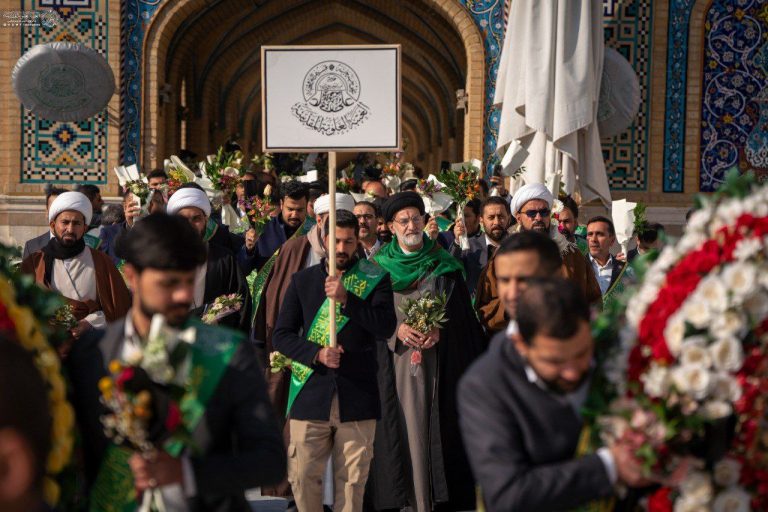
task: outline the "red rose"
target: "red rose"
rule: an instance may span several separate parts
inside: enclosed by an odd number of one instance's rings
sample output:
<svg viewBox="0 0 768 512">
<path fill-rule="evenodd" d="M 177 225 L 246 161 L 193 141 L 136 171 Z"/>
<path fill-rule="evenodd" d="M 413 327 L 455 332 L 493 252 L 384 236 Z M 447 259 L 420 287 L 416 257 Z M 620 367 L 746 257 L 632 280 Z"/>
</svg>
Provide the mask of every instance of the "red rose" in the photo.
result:
<svg viewBox="0 0 768 512">
<path fill-rule="evenodd" d="M 660 488 L 649 497 L 648 502 L 648 508 L 649 512 L 673 512 L 673 504 L 670 496 L 672 492 L 670 488 L 663 487 Z"/>
<path fill-rule="evenodd" d="M 174 433 L 177 429 L 181 423 L 181 412 L 178 405 L 173 400 L 169 404 L 168 411 L 165 423 L 166 430 L 170 433 Z"/>
<path fill-rule="evenodd" d="M 135 372 L 133 367 L 125 367 L 122 371 L 116 378 L 116 384 L 119 389 L 124 389 L 125 383 L 130 381 L 135 377 Z"/>
</svg>

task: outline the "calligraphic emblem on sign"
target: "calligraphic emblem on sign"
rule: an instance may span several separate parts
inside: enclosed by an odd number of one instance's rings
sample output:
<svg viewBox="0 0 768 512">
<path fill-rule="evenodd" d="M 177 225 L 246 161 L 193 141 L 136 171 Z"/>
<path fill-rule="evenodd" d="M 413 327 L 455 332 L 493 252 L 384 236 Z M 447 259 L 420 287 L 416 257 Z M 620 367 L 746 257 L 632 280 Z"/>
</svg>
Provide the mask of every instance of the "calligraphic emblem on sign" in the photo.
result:
<svg viewBox="0 0 768 512">
<path fill-rule="evenodd" d="M 371 114 L 370 110 L 366 105 L 359 101 L 360 93 L 360 81 L 356 72 L 350 66 L 338 61 L 326 61 L 318 64 L 311 69 L 304 78 L 302 89 L 305 101 L 297 103 L 291 109 L 293 114 L 303 125 L 326 135 L 342 134 L 356 127 L 367 119 Z"/>
</svg>

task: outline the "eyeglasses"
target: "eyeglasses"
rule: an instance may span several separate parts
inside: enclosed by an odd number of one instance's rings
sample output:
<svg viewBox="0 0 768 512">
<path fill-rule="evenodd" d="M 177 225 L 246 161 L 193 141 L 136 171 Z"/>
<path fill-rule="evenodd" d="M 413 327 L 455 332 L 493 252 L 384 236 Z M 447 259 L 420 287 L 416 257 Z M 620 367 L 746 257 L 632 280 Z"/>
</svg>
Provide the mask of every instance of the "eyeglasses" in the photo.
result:
<svg viewBox="0 0 768 512">
<path fill-rule="evenodd" d="M 394 222 L 404 228 L 406 227 L 411 223 L 417 226 L 423 222 L 423 217 L 409 217 L 411 218 L 395 219 Z"/>
<path fill-rule="evenodd" d="M 527 210 L 523 213 L 530 219 L 535 219 L 538 214 L 543 218 L 550 216 L 551 210 L 547 208 L 535 210 Z"/>
</svg>

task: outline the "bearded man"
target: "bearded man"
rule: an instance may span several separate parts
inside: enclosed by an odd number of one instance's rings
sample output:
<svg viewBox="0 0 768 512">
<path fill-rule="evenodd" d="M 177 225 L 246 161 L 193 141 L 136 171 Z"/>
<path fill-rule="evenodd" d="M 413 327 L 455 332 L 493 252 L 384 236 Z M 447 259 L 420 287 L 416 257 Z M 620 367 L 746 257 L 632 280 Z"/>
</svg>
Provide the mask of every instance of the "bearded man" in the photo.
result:
<svg viewBox="0 0 768 512">
<path fill-rule="evenodd" d="M 206 262 L 197 268 L 195 278 L 195 291 L 192 303 L 193 314 L 202 315 L 220 295 L 240 294 L 243 302 L 239 312 L 231 314 L 221 320 L 220 324 L 249 333 L 250 326 L 251 302 L 247 284 L 232 252 L 211 240 L 206 242 L 207 248 Z M 211 211 L 211 204 L 203 190 L 191 187 L 178 189 L 170 198 L 167 207 L 167 214 L 182 216 L 191 224 L 203 241 Z"/>
<path fill-rule="evenodd" d="M 70 332 L 75 340 L 91 329 L 104 327 L 106 323 L 121 317 L 128 311 L 131 301 L 130 294 L 122 277 L 108 256 L 102 252 L 85 246 L 84 236 L 92 218 L 92 206 L 90 200 L 81 192 L 63 192 L 52 202 L 48 212 L 49 226 L 53 236 L 45 247 L 24 259 L 21 266 L 22 272 L 34 276 L 37 283 L 62 294 L 72 308 L 78 323 Z"/>
<path fill-rule="evenodd" d="M 361 246 L 365 253 L 366 258 L 371 259 L 376 253 L 381 248 L 382 244 L 377 235 L 377 230 L 379 211 L 374 203 L 365 201 L 361 201 L 354 206 L 354 213 L 359 223 L 359 241 Z"/>
<path fill-rule="evenodd" d="M 444 291 L 448 297 L 445 313 L 446 325 L 424 334 L 407 325 L 403 313 L 397 310 L 398 328 L 385 344 L 378 344 L 379 384 L 382 401 L 382 418 L 377 427 L 370 492 L 376 510 L 410 507 L 417 511 L 430 511 L 441 505 L 448 510 L 471 510 L 475 504 L 474 483 L 459 431 L 456 404 L 456 385 L 464 371 L 486 346 L 484 336 L 471 305 L 471 299 L 463 277 L 461 263 L 425 234 L 425 208 L 421 196 L 411 191 L 393 194 L 384 205 L 383 214 L 396 238 L 378 252 L 374 259 L 391 276 L 395 305 L 399 307 L 406 299 L 420 298 L 419 285 L 433 281 L 437 292 Z M 422 358 L 416 371 L 412 373 L 412 358 L 416 350 Z"/>
</svg>

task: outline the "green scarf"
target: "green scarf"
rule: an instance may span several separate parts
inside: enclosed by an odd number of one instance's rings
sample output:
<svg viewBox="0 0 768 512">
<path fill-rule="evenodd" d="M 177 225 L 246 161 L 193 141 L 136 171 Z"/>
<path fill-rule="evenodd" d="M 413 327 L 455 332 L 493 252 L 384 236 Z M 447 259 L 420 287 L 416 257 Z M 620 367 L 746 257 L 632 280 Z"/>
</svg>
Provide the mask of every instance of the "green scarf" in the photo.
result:
<svg viewBox="0 0 768 512">
<path fill-rule="evenodd" d="M 457 271 L 464 273 L 464 268 L 461 262 L 452 256 L 434 241 L 425 235 L 422 248 L 417 252 L 409 254 L 404 253 L 397 242 L 396 237 L 389 243 L 382 247 L 374 257 L 375 261 L 390 274 L 393 291 L 401 291 L 407 288 L 414 282 L 430 273 L 436 276 L 447 274 Z"/>
</svg>

